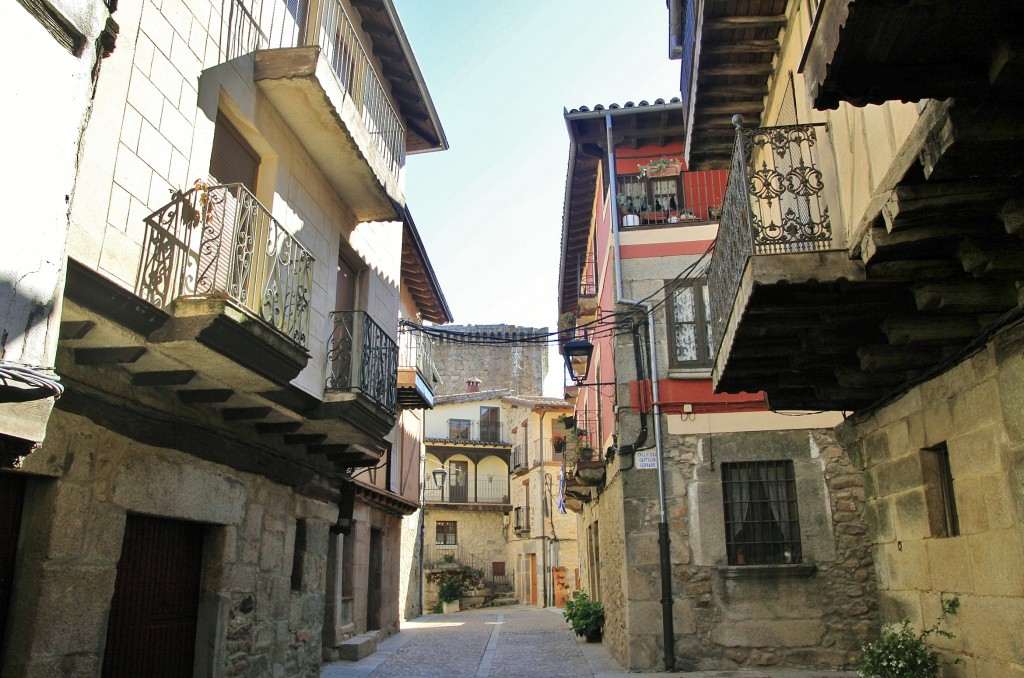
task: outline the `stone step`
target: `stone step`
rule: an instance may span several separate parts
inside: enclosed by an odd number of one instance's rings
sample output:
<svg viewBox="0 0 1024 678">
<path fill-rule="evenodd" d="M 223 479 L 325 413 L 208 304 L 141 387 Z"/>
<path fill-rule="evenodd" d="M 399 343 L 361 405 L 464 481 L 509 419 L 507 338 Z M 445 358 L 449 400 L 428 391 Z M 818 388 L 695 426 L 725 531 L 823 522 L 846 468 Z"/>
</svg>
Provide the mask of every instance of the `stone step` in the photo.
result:
<svg viewBox="0 0 1024 678">
<path fill-rule="evenodd" d="M 344 641 L 336 647 L 339 660 L 358 661 L 376 652 L 377 648 L 378 636 L 376 632 L 357 635 Z"/>
<path fill-rule="evenodd" d="M 519 603 L 518 599 L 509 595 L 504 597 L 497 597 L 491 600 L 490 604 L 494 606 L 515 605 Z"/>
</svg>

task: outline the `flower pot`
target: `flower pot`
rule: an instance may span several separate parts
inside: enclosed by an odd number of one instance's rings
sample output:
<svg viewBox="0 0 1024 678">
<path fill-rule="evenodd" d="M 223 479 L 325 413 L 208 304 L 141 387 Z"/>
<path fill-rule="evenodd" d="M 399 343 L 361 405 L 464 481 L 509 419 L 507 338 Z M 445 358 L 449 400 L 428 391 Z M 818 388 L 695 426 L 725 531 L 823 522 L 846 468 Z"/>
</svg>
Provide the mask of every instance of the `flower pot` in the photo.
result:
<svg viewBox="0 0 1024 678">
<path fill-rule="evenodd" d="M 552 441 L 552 446 L 555 452 L 561 453 L 565 450 L 566 444 L 565 439 L 558 440 Z"/>
<path fill-rule="evenodd" d="M 589 447 L 583 447 L 578 450 L 578 455 L 579 459 L 587 461 L 593 460 L 595 452 L 593 448 Z"/>
<path fill-rule="evenodd" d="M 443 602 L 442 603 L 443 614 L 449 614 L 456 613 L 460 611 L 460 600 L 453 600 L 455 601 Z"/>
</svg>

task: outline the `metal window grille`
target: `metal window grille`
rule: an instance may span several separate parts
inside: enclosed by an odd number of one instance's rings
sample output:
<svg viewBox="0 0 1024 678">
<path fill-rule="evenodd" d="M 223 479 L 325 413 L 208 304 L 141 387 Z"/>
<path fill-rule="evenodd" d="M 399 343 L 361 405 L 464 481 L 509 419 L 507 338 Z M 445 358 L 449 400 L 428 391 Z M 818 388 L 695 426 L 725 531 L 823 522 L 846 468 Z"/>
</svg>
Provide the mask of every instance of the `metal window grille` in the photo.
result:
<svg viewBox="0 0 1024 678">
<path fill-rule="evenodd" d="M 723 463 L 721 467 L 725 516 L 728 565 L 792 564 L 800 563 L 802 558 L 799 521 L 793 463 L 789 461 L 760 461 L 756 462 Z"/>
<path fill-rule="evenodd" d="M 457 521 L 437 521 L 435 530 L 435 544 L 445 546 L 453 546 L 457 545 Z"/>
</svg>

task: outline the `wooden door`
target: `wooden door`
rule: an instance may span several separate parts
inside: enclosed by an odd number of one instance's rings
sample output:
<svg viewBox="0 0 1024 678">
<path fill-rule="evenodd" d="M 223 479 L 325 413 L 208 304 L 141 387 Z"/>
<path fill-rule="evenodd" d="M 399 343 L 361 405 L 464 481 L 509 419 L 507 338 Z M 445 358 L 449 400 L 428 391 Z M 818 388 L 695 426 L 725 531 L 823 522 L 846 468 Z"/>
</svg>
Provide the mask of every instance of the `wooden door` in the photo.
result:
<svg viewBox="0 0 1024 678">
<path fill-rule="evenodd" d="M 25 488 L 25 477 L 4 472 L 0 477 L 0 644 L 6 636 L 5 631 L 7 618 L 13 586 L 13 578 L 19 535 Z"/>
<path fill-rule="evenodd" d="M 533 605 L 537 605 L 538 601 L 537 594 L 537 588 L 536 584 L 537 580 L 537 571 L 536 554 L 529 554 L 529 576 L 530 598 L 530 603 Z"/>
<path fill-rule="evenodd" d="M 468 462 L 464 461 L 451 461 L 449 464 L 449 489 L 450 487 L 449 501 L 454 502 L 468 502 Z"/>
<path fill-rule="evenodd" d="M 371 529 L 370 535 L 367 596 L 367 631 L 381 629 L 381 607 L 383 603 L 382 588 L 383 554 L 383 531 L 378 529 Z"/>
<path fill-rule="evenodd" d="M 195 655 L 196 629 L 201 580 L 204 526 L 195 523 L 142 516 L 129 515 L 126 522 L 121 558 L 118 564 L 115 588 L 110 611 L 102 674 L 103 678 L 176 678 L 192 676 Z"/>
</svg>

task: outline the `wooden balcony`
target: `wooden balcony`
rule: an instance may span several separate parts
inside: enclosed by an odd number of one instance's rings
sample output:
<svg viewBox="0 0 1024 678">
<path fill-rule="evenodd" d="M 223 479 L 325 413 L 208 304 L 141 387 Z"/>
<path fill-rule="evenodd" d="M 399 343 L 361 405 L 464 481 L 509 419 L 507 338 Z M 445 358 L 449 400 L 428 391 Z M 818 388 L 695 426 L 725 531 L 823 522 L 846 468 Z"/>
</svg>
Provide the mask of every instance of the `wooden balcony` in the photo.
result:
<svg viewBox="0 0 1024 678">
<path fill-rule="evenodd" d="M 817 157 L 828 157 L 825 127 L 802 126 L 789 128 L 743 129 L 738 132 L 718 240 L 709 276 L 716 357 L 713 375 L 717 392 L 766 391 L 772 408 L 855 410 L 871 406 L 946 369 L 980 345 L 975 343 L 1019 315 L 1019 287 L 1024 278 L 1024 210 L 1019 199 L 1021 180 L 1004 176 L 980 181 L 954 174 L 964 155 L 970 155 L 970 143 L 926 139 L 921 155 L 929 160 L 927 181 L 911 172 L 890 195 L 875 223 L 862 240 L 847 247 L 836 241 L 826 187 L 817 168 Z M 950 112 L 935 123 L 939 130 L 956 131 L 958 118 Z"/>
</svg>

